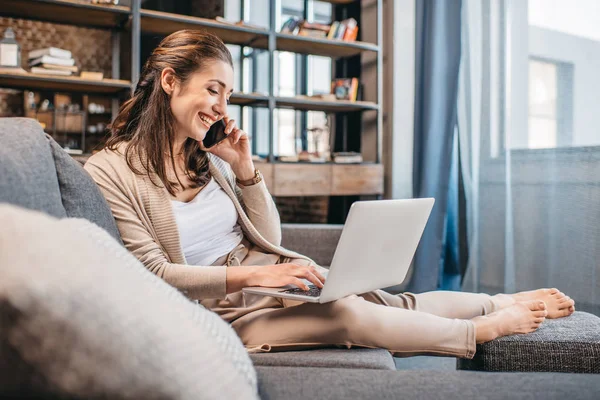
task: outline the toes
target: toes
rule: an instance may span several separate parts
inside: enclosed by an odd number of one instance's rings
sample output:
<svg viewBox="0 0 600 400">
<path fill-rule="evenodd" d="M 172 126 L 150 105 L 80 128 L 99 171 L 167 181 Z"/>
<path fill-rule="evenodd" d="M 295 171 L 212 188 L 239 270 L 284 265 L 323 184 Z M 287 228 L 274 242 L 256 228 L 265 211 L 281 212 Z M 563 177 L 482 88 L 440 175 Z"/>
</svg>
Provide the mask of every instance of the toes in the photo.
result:
<svg viewBox="0 0 600 400">
<path fill-rule="evenodd" d="M 550 288 L 552 289 L 547 289 L 549 294 L 553 295 L 554 294 L 560 293 L 560 291 L 556 288 Z"/>
<path fill-rule="evenodd" d="M 572 312 L 568 309 L 570 308 L 566 308 L 558 310 L 552 314 L 552 318 L 559 318 L 568 316 L 572 314 Z"/>
<path fill-rule="evenodd" d="M 522 303 L 528 307 L 530 311 L 539 311 L 546 310 L 546 304 L 544 301 L 538 300 L 532 300 L 528 301 Z"/>
<path fill-rule="evenodd" d="M 543 318 L 547 317 L 548 313 L 548 311 L 546 310 L 540 310 L 538 311 L 534 311 L 533 314 L 535 318 Z"/>
<path fill-rule="evenodd" d="M 568 308 L 573 307 L 575 304 L 574 300 L 573 300 L 569 297 L 567 295 L 565 299 L 560 301 L 558 304 L 559 309 Z"/>
</svg>

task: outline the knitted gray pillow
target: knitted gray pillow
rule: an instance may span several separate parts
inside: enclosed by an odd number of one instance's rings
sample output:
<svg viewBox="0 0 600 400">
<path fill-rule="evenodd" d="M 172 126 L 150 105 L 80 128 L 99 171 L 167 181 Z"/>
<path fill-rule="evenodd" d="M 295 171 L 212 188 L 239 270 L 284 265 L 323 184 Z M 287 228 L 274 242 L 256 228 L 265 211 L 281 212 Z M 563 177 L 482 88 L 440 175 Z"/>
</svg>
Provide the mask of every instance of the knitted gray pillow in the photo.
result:
<svg viewBox="0 0 600 400">
<path fill-rule="evenodd" d="M 17 392 L 21 395 L 79 398 L 143 399 L 232 399 L 257 398 L 256 374 L 246 350 L 232 328 L 215 314 L 188 300 L 176 290 L 148 271 L 107 233 L 85 219 L 56 219 L 40 213 L 0 203 L 0 372 L 0 396 Z"/>
</svg>

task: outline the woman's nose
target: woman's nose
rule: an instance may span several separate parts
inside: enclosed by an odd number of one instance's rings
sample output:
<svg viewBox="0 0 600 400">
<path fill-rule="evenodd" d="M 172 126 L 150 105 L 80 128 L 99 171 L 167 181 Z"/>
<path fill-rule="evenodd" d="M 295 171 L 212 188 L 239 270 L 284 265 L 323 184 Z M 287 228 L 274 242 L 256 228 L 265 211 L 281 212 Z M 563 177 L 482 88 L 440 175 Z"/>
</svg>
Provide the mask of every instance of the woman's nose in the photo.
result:
<svg viewBox="0 0 600 400">
<path fill-rule="evenodd" d="M 213 110 L 219 114 L 221 116 L 227 114 L 227 100 L 223 98 L 222 98 L 213 105 Z"/>
</svg>

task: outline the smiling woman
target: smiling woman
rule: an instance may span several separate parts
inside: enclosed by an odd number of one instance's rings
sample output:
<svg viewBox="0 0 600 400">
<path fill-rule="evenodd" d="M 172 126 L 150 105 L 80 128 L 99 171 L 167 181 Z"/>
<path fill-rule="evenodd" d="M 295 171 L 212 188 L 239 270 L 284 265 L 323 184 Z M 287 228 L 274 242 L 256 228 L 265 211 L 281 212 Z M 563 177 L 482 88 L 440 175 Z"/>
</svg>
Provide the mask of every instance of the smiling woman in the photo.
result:
<svg viewBox="0 0 600 400">
<path fill-rule="evenodd" d="M 222 41 L 213 35 L 193 30 L 183 30 L 166 37 L 153 52 L 145 64 L 133 97 L 125 103 L 111 127 L 111 136 L 106 145 L 113 151 L 125 143 L 125 153 L 130 169 L 139 174 L 148 174 L 153 171 L 172 196 L 185 196 L 186 192 L 194 192 L 205 185 L 209 178 L 207 153 L 203 151 L 201 142 L 211 125 L 224 118 L 227 123 L 226 133 L 234 132 L 234 139 L 241 135 L 241 131 L 235 128 L 235 121 L 228 120 L 226 107 L 233 89 L 233 65 L 230 53 Z M 144 172 L 135 167 L 132 157 L 144 157 Z"/>
</svg>

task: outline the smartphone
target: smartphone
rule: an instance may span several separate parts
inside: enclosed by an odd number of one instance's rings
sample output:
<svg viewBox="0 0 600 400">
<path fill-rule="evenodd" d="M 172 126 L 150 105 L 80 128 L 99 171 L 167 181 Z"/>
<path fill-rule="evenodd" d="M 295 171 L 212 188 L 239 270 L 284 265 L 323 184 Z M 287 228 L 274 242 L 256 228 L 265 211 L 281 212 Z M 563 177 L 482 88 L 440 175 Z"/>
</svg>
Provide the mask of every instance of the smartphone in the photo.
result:
<svg viewBox="0 0 600 400">
<path fill-rule="evenodd" d="M 203 144 L 205 148 L 210 148 L 214 146 L 220 142 L 228 137 L 225 131 L 226 125 L 225 120 L 221 119 L 216 122 L 211 126 L 203 140 Z"/>
</svg>

